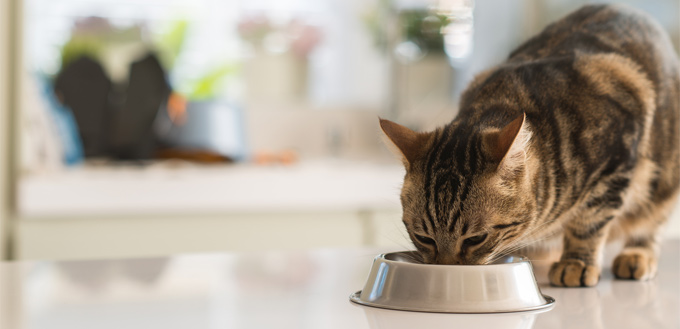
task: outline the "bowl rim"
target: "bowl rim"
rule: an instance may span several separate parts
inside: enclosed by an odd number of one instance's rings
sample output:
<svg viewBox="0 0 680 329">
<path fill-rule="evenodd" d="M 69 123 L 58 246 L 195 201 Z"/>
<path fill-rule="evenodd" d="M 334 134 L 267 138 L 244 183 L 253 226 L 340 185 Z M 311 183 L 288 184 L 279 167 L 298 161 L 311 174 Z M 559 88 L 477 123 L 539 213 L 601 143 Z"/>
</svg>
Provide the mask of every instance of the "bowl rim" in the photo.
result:
<svg viewBox="0 0 680 329">
<path fill-rule="evenodd" d="M 495 310 L 489 311 L 485 310 L 475 311 L 458 311 L 438 309 L 416 308 L 396 306 L 369 302 L 360 299 L 362 289 L 349 296 L 350 302 L 357 305 L 392 310 L 413 312 L 436 313 L 459 314 L 494 314 L 511 313 L 535 311 L 549 311 L 555 305 L 555 300 L 553 297 L 540 293 L 546 302 L 543 304 L 535 306 L 517 309 L 501 310 Z"/>
<path fill-rule="evenodd" d="M 475 268 L 483 267 L 506 266 L 523 264 L 527 263 L 527 264 L 531 265 L 531 261 L 527 257 L 523 256 L 513 255 L 507 255 L 503 257 L 514 257 L 519 260 L 508 263 L 502 263 L 480 264 L 475 265 L 465 264 L 454 265 L 444 264 L 413 263 L 409 262 L 394 260 L 385 258 L 388 255 L 394 254 L 411 253 L 417 253 L 417 251 L 411 250 L 405 250 L 407 251 L 402 251 L 382 253 L 376 256 L 373 261 L 380 260 L 385 262 L 399 264 L 399 266 L 428 266 L 442 268 L 466 268 L 477 267 Z"/>
</svg>

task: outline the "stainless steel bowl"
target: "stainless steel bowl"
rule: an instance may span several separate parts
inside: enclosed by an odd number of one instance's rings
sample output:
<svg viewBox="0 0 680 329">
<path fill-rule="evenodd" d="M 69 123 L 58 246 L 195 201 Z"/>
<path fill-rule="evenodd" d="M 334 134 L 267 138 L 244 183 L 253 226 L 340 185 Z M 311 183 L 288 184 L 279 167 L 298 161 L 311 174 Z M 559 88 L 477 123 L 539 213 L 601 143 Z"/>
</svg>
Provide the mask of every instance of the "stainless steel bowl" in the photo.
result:
<svg viewBox="0 0 680 329">
<path fill-rule="evenodd" d="M 351 295 L 350 300 L 355 303 L 363 305 L 397 310 L 451 313 L 492 313 L 525 311 L 542 309 L 552 306 L 554 299 L 541 294 L 533 274 L 530 262 L 524 258 L 509 256 L 489 265 L 436 265 L 415 263 L 413 252 L 396 252 L 378 255 L 374 261 L 367 282 L 362 290 Z"/>
</svg>

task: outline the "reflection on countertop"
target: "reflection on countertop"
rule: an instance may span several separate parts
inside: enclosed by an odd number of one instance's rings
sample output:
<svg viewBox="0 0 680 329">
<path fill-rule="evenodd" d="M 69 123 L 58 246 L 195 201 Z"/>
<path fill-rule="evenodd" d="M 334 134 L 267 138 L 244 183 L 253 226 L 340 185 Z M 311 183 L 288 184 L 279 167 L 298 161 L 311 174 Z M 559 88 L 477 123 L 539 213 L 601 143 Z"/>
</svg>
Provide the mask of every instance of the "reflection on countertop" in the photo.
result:
<svg viewBox="0 0 680 329">
<path fill-rule="evenodd" d="M 419 328 L 439 329 L 458 328 L 497 328 L 520 329 L 528 329 L 533 328 L 538 315 L 550 310 L 510 313 L 488 314 L 483 315 L 475 314 L 447 314 L 393 311 L 367 307 L 363 306 L 370 329 L 383 329 L 387 328 L 396 329 Z"/>
<path fill-rule="evenodd" d="M 614 280 L 607 267 L 600 283 L 596 288 L 558 288 L 542 285 L 542 292 L 558 300 L 553 309 L 542 312 L 530 312 L 478 315 L 404 312 L 357 306 L 348 302 L 348 295 L 362 286 L 373 257 L 384 250 L 372 249 L 332 249 L 291 252 L 276 251 L 255 253 L 183 255 L 169 258 L 52 262 L 0 263 L 0 319 L 2 328 L 131 328 L 368 328 L 372 329 L 453 328 L 678 328 L 680 321 L 677 312 L 680 306 L 680 241 L 675 240 L 664 243 L 657 279 L 646 282 Z M 548 264 L 537 262 L 534 266 L 539 277 Z"/>
</svg>

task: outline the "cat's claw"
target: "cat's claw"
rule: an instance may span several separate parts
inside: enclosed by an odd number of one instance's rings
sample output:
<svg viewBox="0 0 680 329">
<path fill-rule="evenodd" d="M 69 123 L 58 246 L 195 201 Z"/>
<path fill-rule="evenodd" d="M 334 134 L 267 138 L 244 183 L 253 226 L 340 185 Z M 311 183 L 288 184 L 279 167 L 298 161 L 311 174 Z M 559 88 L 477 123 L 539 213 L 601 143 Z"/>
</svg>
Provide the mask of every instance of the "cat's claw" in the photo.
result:
<svg viewBox="0 0 680 329">
<path fill-rule="evenodd" d="M 600 276 L 600 267 L 593 265 L 587 265 L 582 260 L 574 259 L 567 259 L 555 263 L 550 267 L 549 275 L 550 283 L 555 286 L 566 287 L 589 287 L 594 286 L 598 283 Z"/>
<path fill-rule="evenodd" d="M 656 275 L 657 264 L 656 257 L 650 255 L 646 252 L 641 250 L 625 250 L 617 256 L 613 263 L 612 270 L 615 276 L 620 279 L 647 280 L 652 278 Z"/>
</svg>

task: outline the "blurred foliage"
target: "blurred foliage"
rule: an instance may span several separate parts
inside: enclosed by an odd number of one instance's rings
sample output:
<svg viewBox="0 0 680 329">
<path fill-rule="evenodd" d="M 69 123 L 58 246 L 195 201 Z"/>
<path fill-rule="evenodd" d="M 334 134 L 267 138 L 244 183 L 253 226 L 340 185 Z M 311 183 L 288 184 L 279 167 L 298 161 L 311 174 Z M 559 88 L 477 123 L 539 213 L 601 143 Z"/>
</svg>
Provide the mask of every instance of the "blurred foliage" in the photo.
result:
<svg viewBox="0 0 680 329">
<path fill-rule="evenodd" d="M 158 56 L 162 66 L 169 73 L 174 69 L 176 61 L 183 50 L 190 26 L 187 20 L 173 20 L 162 33 L 156 34 L 151 43 L 142 41 L 142 29 L 138 26 L 122 29 L 113 27 L 106 19 L 96 18 L 89 18 L 80 23 L 76 23 L 70 39 L 61 48 L 61 67 L 63 68 L 80 57 L 86 56 L 100 62 L 104 61 L 108 52 L 119 47 L 134 44 L 138 44 L 146 48 L 153 48 L 153 52 Z M 240 63 L 227 63 L 225 64 L 217 65 L 198 78 L 179 82 L 181 86 L 180 91 L 188 100 L 205 100 L 219 97 L 230 77 L 233 77 L 240 72 Z"/>
<path fill-rule="evenodd" d="M 398 22 L 400 28 L 400 34 L 396 37 L 401 40 L 413 42 L 426 51 L 435 53 L 444 51 L 444 41 L 440 30 L 448 24 L 447 16 L 441 15 L 437 15 L 426 9 L 410 9 L 397 12 Z M 388 30 L 390 27 L 389 15 L 394 15 L 390 0 L 379 0 L 373 7 L 362 16 L 362 20 L 364 25 L 369 31 L 376 46 L 380 49 L 385 49 L 388 45 Z"/>
<path fill-rule="evenodd" d="M 361 17 L 364 25 L 368 30 L 376 47 L 382 50 L 386 49 L 388 42 L 387 30 L 389 27 L 389 21 L 388 16 L 390 12 L 390 0 L 380 0 Z"/>
<path fill-rule="evenodd" d="M 236 64 L 224 64 L 210 70 L 202 76 L 195 80 L 181 82 L 180 93 L 189 100 L 204 100 L 217 98 L 223 90 L 222 88 L 228 77 L 233 76 L 239 72 L 240 65 Z M 154 46 L 158 52 L 162 65 L 168 72 L 172 71 L 175 66 L 176 60 L 180 55 L 183 49 L 189 30 L 191 27 L 189 21 L 185 20 L 176 20 L 162 33 L 158 37 L 154 42 Z"/>
<path fill-rule="evenodd" d="M 403 35 L 406 40 L 411 41 L 417 44 L 422 48 L 430 52 L 444 52 L 444 41 L 441 32 L 442 27 L 446 26 L 448 21 L 446 16 L 433 14 L 426 10 L 409 10 L 400 12 L 400 22 L 403 29 Z"/>
<path fill-rule="evenodd" d="M 174 66 L 176 59 L 180 54 L 185 41 L 189 24 L 187 20 L 179 20 L 172 23 L 170 27 L 165 32 L 161 34 L 155 42 L 155 46 L 159 55 L 162 64 L 166 70 L 171 70 Z"/>
<path fill-rule="evenodd" d="M 89 36 L 84 36 L 72 37 L 67 43 L 62 46 L 61 53 L 61 68 L 65 68 L 67 65 L 81 57 L 89 57 L 93 59 L 99 59 L 104 47 L 104 41 L 100 38 L 91 35 Z"/>
<path fill-rule="evenodd" d="M 187 98 L 191 100 L 203 100 L 216 98 L 220 91 L 220 88 L 227 78 L 236 74 L 240 71 L 240 64 L 225 64 L 210 71 L 200 78 L 188 84 L 186 92 L 184 93 Z"/>
<path fill-rule="evenodd" d="M 89 18 L 78 23 L 77 21 L 71 33 L 70 39 L 61 47 L 60 53 L 61 57 L 60 63 L 62 69 L 75 60 L 83 56 L 88 57 L 100 62 L 104 59 L 106 52 L 116 47 L 135 45 L 142 45 L 142 29 L 138 26 L 133 26 L 123 29 L 119 28 L 115 28 L 108 24 L 108 21 L 102 18 Z"/>
</svg>

